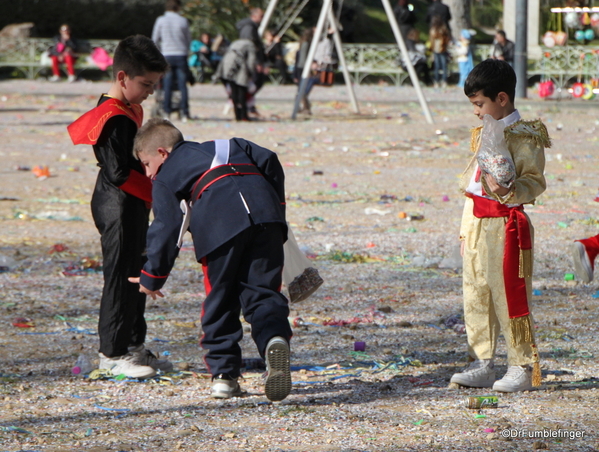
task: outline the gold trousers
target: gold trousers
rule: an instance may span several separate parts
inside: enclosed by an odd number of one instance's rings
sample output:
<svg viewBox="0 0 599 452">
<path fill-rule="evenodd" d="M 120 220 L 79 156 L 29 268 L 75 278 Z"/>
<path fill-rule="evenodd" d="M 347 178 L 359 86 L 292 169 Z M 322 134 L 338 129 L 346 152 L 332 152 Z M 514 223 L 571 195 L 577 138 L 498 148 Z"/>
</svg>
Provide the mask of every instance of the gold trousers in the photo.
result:
<svg viewBox="0 0 599 452">
<path fill-rule="evenodd" d="M 511 335 L 503 272 L 503 262 L 506 218 L 477 218 L 473 216 L 468 221 L 467 230 L 463 231 L 464 240 L 463 273 L 464 316 L 468 342 L 469 356 L 474 359 L 494 359 L 498 337 L 501 332 L 506 340 L 508 362 L 510 366 L 531 364 L 538 361 L 537 350 L 528 343 L 513 346 L 510 339 Z M 532 285 L 531 278 L 526 278 L 527 299 L 530 307 L 532 296 Z M 534 238 L 534 230 L 530 224 L 531 236 Z"/>
</svg>

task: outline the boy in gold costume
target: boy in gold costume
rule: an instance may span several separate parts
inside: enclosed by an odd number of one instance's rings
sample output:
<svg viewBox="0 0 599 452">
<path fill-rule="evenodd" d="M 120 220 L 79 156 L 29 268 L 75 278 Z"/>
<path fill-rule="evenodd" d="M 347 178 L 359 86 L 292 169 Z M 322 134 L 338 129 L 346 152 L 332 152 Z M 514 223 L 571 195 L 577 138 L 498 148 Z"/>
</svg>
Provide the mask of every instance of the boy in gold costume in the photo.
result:
<svg viewBox="0 0 599 452">
<path fill-rule="evenodd" d="M 536 347 L 530 310 L 533 244 L 533 229 L 528 216 L 524 213 L 523 205 L 532 203 L 546 188 L 544 173 L 545 158 L 543 149 L 551 145 L 546 129 L 540 120 L 523 121 L 514 105 L 516 76 L 510 65 L 504 61 L 488 59 L 476 66 L 466 80 L 464 91 L 474 108 L 474 114 L 482 120 L 486 114 L 485 128 L 488 121 L 503 122 L 503 137 L 499 137 L 500 143 L 509 153 L 506 158 L 513 161 L 514 179 L 503 187 L 494 176 L 479 168 L 482 126 L 472 130 L 471 149 L 474 155 L 462 176 L 460 186 L 466 197 L 460 232 L 462 242 L 464 311 L 470 361 L 469 368 L 452 376 L 451 382 L 470 387 L 491 387 L 496 391 L 511 392 L 530 390 L 541 382 L 538 351 Z M 501 332 L 507 342 L 508 370 L 502 379 L 495 381 L 494 361 L 497 339 Z"/>
</svg>

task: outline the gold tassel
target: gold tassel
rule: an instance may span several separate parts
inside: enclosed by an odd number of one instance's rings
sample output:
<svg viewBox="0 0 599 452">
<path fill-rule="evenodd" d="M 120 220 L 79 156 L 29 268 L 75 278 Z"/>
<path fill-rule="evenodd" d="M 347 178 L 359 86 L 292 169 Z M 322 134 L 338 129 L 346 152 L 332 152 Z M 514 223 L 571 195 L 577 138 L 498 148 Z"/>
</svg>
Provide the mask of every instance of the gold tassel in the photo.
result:
<svg viewBox="0 0 599 452">
<path fill-rule="evenodd" d="M 523 343 L 528 343 L 533 342 L 532 327 L 530 316 L 526 315 L 521 317 L 510 319 L 511 340 L 512 346 L 517 346 Z"/>
<path fill-rule="evenodd" d="M 520 249 L 519 254 L 519 275 L 518 273 L 519 278 L 528 278 L 532 277 L 533 268 L 532 255 L 532 250 L 524 250 Z"/>
<path fill-rule="evenodd" d="M 535 387 L 540 386 L 542 378 L 541 375 L 540 363 L 538 362 L 534 362 L 532 366 L 532 385 Z"/>
</svg>

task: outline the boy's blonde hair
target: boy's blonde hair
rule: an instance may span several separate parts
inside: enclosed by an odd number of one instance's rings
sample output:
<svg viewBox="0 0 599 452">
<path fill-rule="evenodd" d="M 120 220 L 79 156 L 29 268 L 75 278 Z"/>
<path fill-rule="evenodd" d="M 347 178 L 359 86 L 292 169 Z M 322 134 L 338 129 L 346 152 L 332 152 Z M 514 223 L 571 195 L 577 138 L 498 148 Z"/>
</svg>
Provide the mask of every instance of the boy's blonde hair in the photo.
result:
<svg viewBox="0 0 599 452">
<path fill-rule="evenodd" d="M 149 120 L 146 124 L 139 129 L 134 139 L 133 154 L 137 160 L 140 154 L 144 153 L 150 155 L 155 154 L 160 147 L 170 150 L 175 144 L 184 140 L 183 136 L 179 130 L 168 120 L 159 118 L 154 118 Z"/>
</svg>

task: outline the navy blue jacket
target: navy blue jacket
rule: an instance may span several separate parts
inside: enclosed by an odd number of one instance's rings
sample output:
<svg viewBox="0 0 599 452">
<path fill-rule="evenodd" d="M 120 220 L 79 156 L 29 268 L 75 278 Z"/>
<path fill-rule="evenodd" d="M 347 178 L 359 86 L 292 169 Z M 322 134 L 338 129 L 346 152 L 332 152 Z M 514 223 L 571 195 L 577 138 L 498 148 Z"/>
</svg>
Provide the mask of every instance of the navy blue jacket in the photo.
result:
<svg viewBox="0 0 599 452">
<path fill-rule="evenodd" d="M 241 138 L 232 138 L 230 142 L 229 164 L 251 163 L 257 167 L 263 175 L 228 176 L 218 180 L 207 188 L 199 199 L 193 203 L 190 226 L 197 260 L 205 256 L 253 224 L 280 222 L 286 229 L 285 209 L 284 173 L 276 153 Z M 210 167 L 215 154 L 215 142 L 198 143 L 185 141 L 176 144 L 155 178 L 152 189 L 154 220 L 150 226 L 147 238 L 147 261 L 142 271 L 140 283 L 149 290 L 158 290 L 164 285 L 178 255 L 177 241 L 183 218 L 179 201 L 190 199 L 193 185 Z"/>
</svg>

